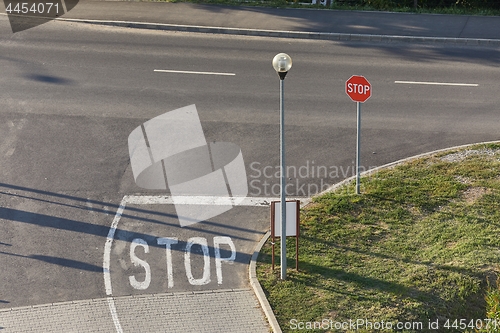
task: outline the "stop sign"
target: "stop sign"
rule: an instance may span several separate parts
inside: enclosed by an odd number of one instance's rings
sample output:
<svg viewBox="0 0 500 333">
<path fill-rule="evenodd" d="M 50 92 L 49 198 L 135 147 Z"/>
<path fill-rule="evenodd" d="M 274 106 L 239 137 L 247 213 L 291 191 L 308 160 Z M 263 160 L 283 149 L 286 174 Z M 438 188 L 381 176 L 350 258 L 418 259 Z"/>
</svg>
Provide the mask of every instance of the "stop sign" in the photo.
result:
<svg viewBox="0 0 500 333">
<path fill-rule="evenodd" d="M 371 84 L 367 81 L 365 77 L 356 75 L 352 75 L 346 82 L 346 94 L 354 101 L 364 103 L 367 99 L 371 97 Z"/>
</svg>

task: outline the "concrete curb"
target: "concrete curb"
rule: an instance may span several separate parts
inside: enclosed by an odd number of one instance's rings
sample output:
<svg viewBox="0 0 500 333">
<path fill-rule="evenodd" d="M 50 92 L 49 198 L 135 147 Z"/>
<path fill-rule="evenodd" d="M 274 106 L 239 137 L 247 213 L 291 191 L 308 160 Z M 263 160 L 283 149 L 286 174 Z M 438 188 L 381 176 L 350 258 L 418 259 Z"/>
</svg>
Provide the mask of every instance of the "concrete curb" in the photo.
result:
<svg viewBox="0 0 500 333">
<path fill-rule="evenodd" d="M 270 231 L 268 231 L 259 242 L 255 249 L 251 259 L 249 270 L 249 275 L 250 283 L 257 297 L 274 333 L 280 333 L 282 332 L 270 305 L 258 280 L 256 274 L 256 263 L 259 253 L 263 246 L 270 236 Z M 361 173 L 360 176 L 365 176 L 381 170 L 390 168 L 418 159 L 431 156 L 436 154 L 474 146 L 482 144 L 488 144 L 495 143 L 500 144 L 500 140 L 496 141 L 491 141 L 475 143 L 451 147 L 437 150 L 413 156 L 389 163 Z M 352 176 L 332 186 L 326 190 L 318 194 L 313 197 L 301 200 L 301 208 L 308 205 L 314 198 L 334 191 L 343 186 L 348 184 L 356 179 L 356 176 Z"/>
<path fill-rule="evenodd" d="M 379 42 L 395 42 L 418 43 L 448 44 L 453 45 L 496 46 L 500 46 L 500 39 L 461 38 L 435 37 L 377 35 L 367 34 L 356 34 L 338 33 L 316 32 L 290 31 L 269 30 L 240 28 L 231 28 L 206 26 L 168 24 L 127 21 L 117 21 L 99 20 L 81 19 L 57 18 L 56 20 L 79 23 L 95 24 L 100 25 L 156 30 L 206 33 L 236 35 L 287 38 L 344 41 Z"/>
<path fill-rule="evenodd" d="M 262 238 L 257 245 L 251 258 L 249 269 L 249 276 L 250 284 L 252 287 L 256 296 L 257 297 L 266 316 L 273 332 L 276 333 L 282 333 L 282 331 L 273 312 L 271 307 L 263 290 L 260 284 L 256 275 L 256 262 L 261 249 L 272 233 L 269 230 Z"/>
</svg>

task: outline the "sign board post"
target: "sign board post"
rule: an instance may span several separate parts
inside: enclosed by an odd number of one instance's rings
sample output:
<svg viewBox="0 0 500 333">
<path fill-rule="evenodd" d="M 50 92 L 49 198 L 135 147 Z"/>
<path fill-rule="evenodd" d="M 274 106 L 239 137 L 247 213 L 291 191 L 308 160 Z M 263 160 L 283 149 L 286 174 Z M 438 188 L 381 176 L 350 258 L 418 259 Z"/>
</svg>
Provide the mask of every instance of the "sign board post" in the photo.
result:
<svg viewBox="0 0 500 333">
<path fill-rule="evenodd" d="M 299 254 L 298 248 L 299 242 L 299 237 L 300 229 L 299 231 L 300 211 L 300 200 L 286 200 L 286 237 L 293 236 L 296 238 L 296 270 L 298 270 Z M 275 239 L 279 237 L 281 238 L 281 201 L 271 201 L 271 233 L 272 255 L 272 268 L 274 271 L 275 265 Z M 281 242 L 286 242 L 286 238 L 285 240 L 281 240 Z"/>
<path fill-rule="evenodd" d="M 372 90 L 371 85 L 365 77 L 357 75 L 352 75 L 346 82 L 346 93 L 351 99 L 357 103 L 357 133 L 356 156 L 356 194 L 360 194 L 360 188 L 359 190 L 360 182 L 359 178 L 360 168 L 360 155 L 361 133 L 361 104 L 371 97 L 371 92 Z"/>
</svg>

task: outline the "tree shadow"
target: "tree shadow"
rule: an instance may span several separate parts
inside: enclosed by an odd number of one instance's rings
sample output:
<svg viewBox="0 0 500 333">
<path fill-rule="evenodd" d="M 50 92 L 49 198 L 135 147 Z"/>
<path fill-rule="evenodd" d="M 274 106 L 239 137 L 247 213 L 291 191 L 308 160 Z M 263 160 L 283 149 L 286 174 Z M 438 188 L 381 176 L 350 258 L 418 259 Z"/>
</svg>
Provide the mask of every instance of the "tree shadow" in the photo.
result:
<svg viewBox="0 0 500 333">
<path fill-rule="evenodd" d="M 334 10 L 294 8 L 283 8 L 221 5 L 217 4 L 191 4 L 189 5 L 209 13 L 233 15 L 244 17 L 249 12 L 257 14 L 248 17 L 253 20 L 254 24 L 251 28 L 260 29 L 268 29 L 272 26 L 277 26 L 276 21 L 283 25 L 282 30 L 292 31 L 325 32 L 353 34 L 360 34 L 367 33 L 371 34 L 406 35 L 411 31 L 418 31 L 420 36 L 428 36 L 433 32 L 428 23 L 433 17 L 423 20 L 426 15 L 403 14 L 397 15 L 387 12 L 338 11 Z M 465 23 L 466 19 L 459 19 L 456 24 Z"/>
<path fill-rule="evenodd" d="M 355 42 L 343 41 L 341 45 L 351 48 L 363 50 L 365 52 L 370 49 L 382 51 L 394 57 L 417 62 L 424 62 L 429 63 L 441 61 L 468 62 L 469 64 L 472 60 L 476 64 L 498 67 L 500 60 L 500 49 L 491 47 L 470 46 L 435 43 L 428 43 L 382 42 Z"/>
<path fill-rule="evenodd" d="M 354 273 L 345 271 L 341 269 L 327 268 L 306 262 L 301 264 L 301 270 L 318 273 L 325 278 L 331 278 L 347 282 L 354 283 L 364 289 L 371 289 L 393 294 L 399 296 L 406 296 L 411 295 L 419 299 L 442 299 L 433 294 L 419 290 L 419 289 L 406 286 L 393 282 L 371 277 L 369 277 Z M 310 281 L 310 284 L 320 287 L 320 284 L 315 281 Z M 338 291 L 337 289 L 327 288 L 323 288 L 333 291 Z"/>
<path fill-rule="evenodd" d="M 324 10 L 306 10 L 298 8 L 282 8 L 220 5 L 216 4 L 189 4 L 201 10 L 217 15 L 217 21 L 220 22 L 220 15 L 226 13 L 225 17 L 220 24 L 228 27 L 257 29 L 330 33 L 352 35 L 372 35 L 453 38 L 499 38 L 497 31 L 499 27 L 498 18 L 492 17 L 469 18 L 466 14 L 462 16 L 404 13 L 348 11 Z M 400 58 L 420 62 L 433 62 L 441 60 L 467 62 L 473 61 L 482 64 L 496 67 L 500 61 L 500 50 L 496 47 L 483 47 L 446 43 L 415 42 L 405 42 L 399 41 L 385 42 L 336 41 L 323 40 L 327 43 L 339 43 L 344 46 L 352 48 L 379 50 Z M 480 23 L 484 29 L 478 29 Z M 468 29 L 472 23 L 474 28 Z M 476 20 L 481 20 L 479 24 Z"/>
<path fill-rule="evenodd" d="M 62 77 L 54 75 L 35 73 L 38 72 L 43 72 L 44 69 L 31 62 L 29 65 L 30 66 L 29 71 L 33 71 L 33 73 L 26 73 L 22 75 L 25 79 L 37 82 L 52 84 L 57 85 L 75 85 L 77 84 L 75 80 L 69 79 Z M 11 62 L 17 65 L 21 70 L 26 71 L 25 65 L 20 59 L 4 56 L 0 56 L 0 60 L 3 60 Z"/>
<path fill-rule="evenodd" d="M 351 247 L 332 244 L 323 240 L 317 238 L 311 237 L 305 237 L 306 238 L 315 243 L 321 243 L 329 246 L 329 247 L 338 249 L 342 251 L 354 252 L 355 253 L 366 256 L 375 257 L 382 259 L 406 264 L 427 266 L 425 267 L 439 270 L 443 270 L 473 277 L 483 280 L 486 277 L 482 274 L 471 269 L 447 265 L 437 264 L 432 262 L 426 261 L 417 261 L 406 258 L 398 257 L 376 252 L 372 252 Z"/>
<path fill-rule="evenodd" d="M 30 80 L 45 83 L 59 85 L 73 85 L 75 84 L 73 80 L 68 79 L 52 75 L 32 74 L 28 74 L 24 76 Z"/>
</svg>

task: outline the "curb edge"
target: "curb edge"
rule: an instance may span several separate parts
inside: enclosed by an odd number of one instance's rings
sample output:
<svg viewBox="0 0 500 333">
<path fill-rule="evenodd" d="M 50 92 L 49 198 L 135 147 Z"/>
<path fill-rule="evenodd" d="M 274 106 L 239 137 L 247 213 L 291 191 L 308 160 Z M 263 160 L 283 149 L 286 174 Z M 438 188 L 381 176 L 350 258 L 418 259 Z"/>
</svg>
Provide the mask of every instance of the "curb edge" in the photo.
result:
<svg viewBox="0 0 500 333">
<path fill-rule="evenodd" d="M 257 298 L 258 299 L 262 309 L 268 320 L 269 325 L 274 333 L 282 333 L 282 331 L 275 316 L 273 311 L 261 286 L 256 275 L 256 262 L 261 249 L 272 233 L 269 230 L 262 238 L 259 242 L 255 248 L 251 258 L 249 269 L 249 278 L 251 287 L 252 287 Z"/>
<path fill-rule="evenodd" d="M 205 26 L 188 25 L 153 23 L 149 22 L 119 21 L 63 18 L 58 18 L 54 20 L 78 23 L 94 24 L 108 26 L 126 27 L 130 28 L 156 30 L 190 32 L 237 35 L 264 37 L 270 37 L 319 40 L 346 41 L 371 42 L 395 42 L 444 44 L 484 46 L 500 46 L 500 39 L 468 38 L 433 37 L 417 36 L 391 35 L 355 34 L 348 33 L 314 32 L 253 29 Z"/>
</svg>

